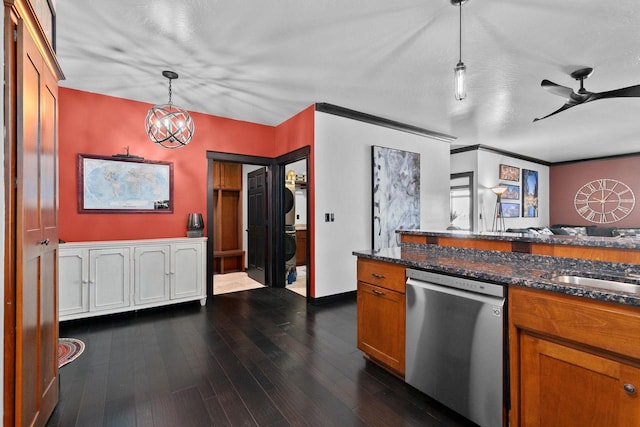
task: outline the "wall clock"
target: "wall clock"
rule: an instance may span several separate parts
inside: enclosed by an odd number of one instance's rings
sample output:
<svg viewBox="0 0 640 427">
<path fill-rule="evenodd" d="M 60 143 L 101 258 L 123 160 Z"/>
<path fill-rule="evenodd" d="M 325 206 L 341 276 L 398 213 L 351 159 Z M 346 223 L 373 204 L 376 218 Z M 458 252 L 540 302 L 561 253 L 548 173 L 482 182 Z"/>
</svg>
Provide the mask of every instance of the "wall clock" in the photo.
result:
<svg viewBox="0 0 640 427">
<path fill-rule="evenodd" d="M 574 208 L 579 215 L 588 221 L 595 223 L 611 223 L 619 221 L 629 215 L 635 206 L 635 197 L 633 191 L 624 183 L 618 180 L 605 178 L 606 179 L 597 179 L 584 184 L 576 193 L 574 199 Z"/>
</svg>

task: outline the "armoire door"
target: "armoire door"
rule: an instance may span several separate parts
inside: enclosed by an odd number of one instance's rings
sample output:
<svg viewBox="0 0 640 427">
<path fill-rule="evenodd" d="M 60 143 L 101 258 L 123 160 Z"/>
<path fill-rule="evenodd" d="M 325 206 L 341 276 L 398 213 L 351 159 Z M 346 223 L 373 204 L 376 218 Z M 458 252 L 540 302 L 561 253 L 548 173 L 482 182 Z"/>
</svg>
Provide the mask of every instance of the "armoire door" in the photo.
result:
<svg viewBox="0 0 640 427">
<path fill-rule="evenodd" d="M 57 216 L 57 79 L 50 70 L 29 31 L 22 21 L 17 21 L 17 152 L 16 234 L 15 337 L 15 426 L 41 426 L 45 424 L 58 401 L 58 377 L 57 354 L 58 343 L 57 284 L 57 261 L 58 239 Z"/>
</svg>

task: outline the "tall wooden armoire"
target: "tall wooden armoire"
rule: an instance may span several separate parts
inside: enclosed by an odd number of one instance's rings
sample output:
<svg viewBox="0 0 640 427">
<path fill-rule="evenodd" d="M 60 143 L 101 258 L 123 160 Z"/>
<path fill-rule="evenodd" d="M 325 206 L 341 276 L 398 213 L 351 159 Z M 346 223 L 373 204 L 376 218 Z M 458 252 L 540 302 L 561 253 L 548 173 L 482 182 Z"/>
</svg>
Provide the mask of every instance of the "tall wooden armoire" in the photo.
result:
<svg viewBox="0 0 640 427">
<path fill-rule="evenodd" d="M 4 0 L 4 68 L 5 90 L 4 96 L 5 152 L 5 206 L 4 397 L 4 426 L 44 426 L 58 401 L 58 316 L 57 293 L 58 219 L 58 163 L 57 156 L 58 82 L 63 76 L 55 56 L 53 34 L 55 14 L 52 3 L 46 0 Z"/>
</svg>

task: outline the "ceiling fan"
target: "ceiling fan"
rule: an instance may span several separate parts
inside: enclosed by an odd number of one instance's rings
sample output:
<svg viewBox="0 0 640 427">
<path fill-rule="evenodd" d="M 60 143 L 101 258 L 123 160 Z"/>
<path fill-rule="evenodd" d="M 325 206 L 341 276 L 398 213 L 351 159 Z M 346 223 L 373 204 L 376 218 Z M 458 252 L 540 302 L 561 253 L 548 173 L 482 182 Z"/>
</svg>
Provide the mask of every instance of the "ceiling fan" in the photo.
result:
<svg viewBox="0 0 640 427">
<path fill-rule="evenodd" d="M 541 118 L 534 118 L 534 122 L 541 120 L 578 105 L 593 101 L 600 99 L 622 97 L 640 97 L 640 85 L 636 85 L 618 89 L 602 92 L 591 92 L 586 90 L 583 84 L 585 79 L 589 77 L 593 72 L 593 68 L 583 68 L 575 71 L 570 74 L 572 78 L 580 81 L 580 89 L 576 92 L 571 88 L 554 83 L 546 79 L 542 80 L 541 86 L 553 94 L 568 98 L 565 104 L 557 110 Z"/>
</svg>

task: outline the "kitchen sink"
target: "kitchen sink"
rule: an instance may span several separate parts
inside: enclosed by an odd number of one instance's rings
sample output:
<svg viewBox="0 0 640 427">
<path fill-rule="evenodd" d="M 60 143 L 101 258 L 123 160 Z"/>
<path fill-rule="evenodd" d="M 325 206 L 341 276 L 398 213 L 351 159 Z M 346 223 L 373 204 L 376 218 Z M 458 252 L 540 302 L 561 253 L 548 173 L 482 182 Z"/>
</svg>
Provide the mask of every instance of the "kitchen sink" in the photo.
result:
<svg viewBox="0 0 640 427">
<path fill-rule="evenodd" d="M 620 277 L 590 277 L 586 275 L 570 274 L 555 274 L 545 273 L 542 277 L 553 281 L 565 284 L 591 288 L 604 289 L 619 292 L 623 292 L 636 294 L 640 294 L 640 282 L 638 278 Z"/>
</svg>

